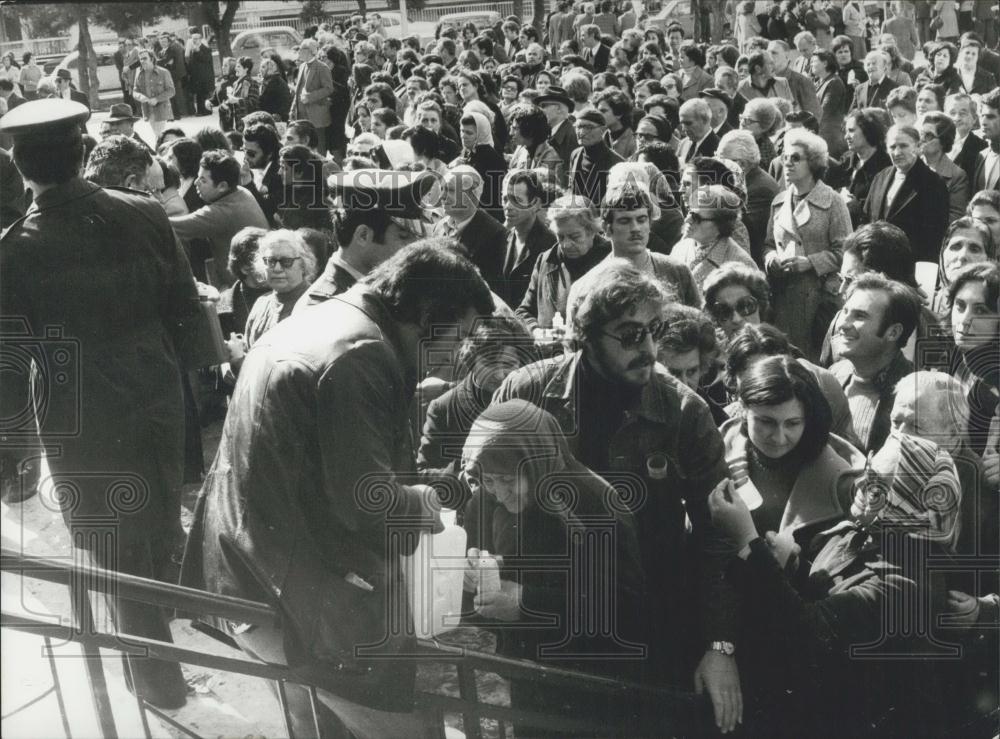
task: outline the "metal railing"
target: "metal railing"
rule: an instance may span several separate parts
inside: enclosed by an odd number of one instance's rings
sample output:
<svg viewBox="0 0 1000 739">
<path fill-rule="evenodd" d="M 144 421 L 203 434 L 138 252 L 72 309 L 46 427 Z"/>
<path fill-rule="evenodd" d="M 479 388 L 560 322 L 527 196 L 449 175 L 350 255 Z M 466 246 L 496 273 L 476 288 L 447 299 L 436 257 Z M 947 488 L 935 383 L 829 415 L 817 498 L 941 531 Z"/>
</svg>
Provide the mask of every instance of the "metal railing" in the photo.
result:
<svg viewBox="0 0 1000 739">
<path fill-rule="evenodd" d="M 617 735 L 668 735 L 703 734 L 711 724 L 711 709 L 705 697 L 478 652 L 427 640 L 417 640 L 416 659 L 426 663 L 451 663 L 457 671 L 459 696 L 417 691 L 414 711 L 427 736 L 445 737 L 446 716 L 459 716 L 467 739 L 483 739 L 483 720 L 496 722 L 501 737 L 506 737 L 508 725 L 569 735 L 599 731 Z M 152 658 L 254 677 L 274 682 L 288 737 L 294 737 L 290 710 L 286 698 L 286 685 L 300 685 L 308 689 L 314 726 L 319 734 L 317 707 L 320 702 L 317 686 L 305 683 L 300 675 L 288 667 L 241 658 L 220 656 L 130 634 L 97 631 L 87 594 L 96 592 L 176 610 L 188 617 L 213 616 L 260 626 L 280 624 L 278 613 L 269 605 L 91 567 L 82 567 L 55 559 L 27 556 L 3 548 L 0 571 L 65 585 L 69 590 L 73 627 L 68 627 L 3 610 L 0 627 L 43 636 L 48 647 L 52 639 L 79 642 L 84 652 L 91 697 L 102 735 L 108 739 L 119 736 L 100 651 L 132 652 L 141 648 Z M 595 726 L 580 715 L 565 715 L 557 705 L 551 713 L 481 702 L 475 677 L 480 671 L 535 684 L 540 688 L 563 688 L 620 704 L 648 706 L 638 724 L 635 720 L 626 727 Z M 146 738 L 150 736 L 147 712 L 196 739 L 197 732 L 145 701 L 137 687 L 135 695 Z M 71 736 L 71 729 L 56 668 L 49 649 L 49 661 L 66 736 Z"/>
<path fill-rule="evenodd" d="M 19 64 L 23 52 L 30 51 L 37 57 L 66 55 L 73 47 L 69 36 L 60 36 L 35 39 L 26 39 L 14 41 L 0 42 L 0 55 L 13 51 Z"/>
</svg>

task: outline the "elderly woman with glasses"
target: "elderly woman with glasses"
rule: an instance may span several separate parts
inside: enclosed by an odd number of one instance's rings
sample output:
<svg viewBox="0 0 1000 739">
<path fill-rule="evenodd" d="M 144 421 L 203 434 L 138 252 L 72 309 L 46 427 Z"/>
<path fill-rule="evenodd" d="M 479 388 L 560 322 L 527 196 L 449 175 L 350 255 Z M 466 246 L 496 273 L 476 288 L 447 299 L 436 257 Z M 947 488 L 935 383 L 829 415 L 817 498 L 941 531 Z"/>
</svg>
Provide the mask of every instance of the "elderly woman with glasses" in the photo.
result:
<svg viewBox="0 0 1000 739">
<path fill-rule="evenodd" d="M 721 185 L 709 185 L 695 189 L 689 197 L 689 206 L 682 238 L 670 254 L 689 268 L 696 283 L 701 287 L 709 276 L 723 265 L 734 263 L 756 269 L 756 264 L 750 255 L 731 238 L 742 209 L 740 198 L 733 192 Z"/>
<path fill-rule="evenodd" d="M 955 141 L 956 127 L 951 118 L 941 112 L 930 112 L 923 115 L 917 123 L 921 145 L 921 158 L 928 167 L 945 181 L 949 194 L 949 220 L 953 221 L 963 215 L 968 204 L 970 193 L 970 183 L 966 173 L 947 156 Z"/>
<path fill-rule="evenodd" d="M 246 352 L 271 328 L 291 315 L 297 301 L 305 292 L 317 275 L 317 264 L 314 252 L 297 232 L 286 229 L 282 229 L 269 232 L 260 237 L 258 248 L 261 262 L 266 270 L 267 282 L 272 291 L 258 298 L 251 309 L 246 324 L 244 334 L 231 337 L 227 342 L 230 363 L 234 372 L 238 372 Z"/>
<path fill-rule="evenodd" d="M 564 330 L 567 313 L 567 301 L 572 284 L 588 272 L 611 252 L 611 245 L 601 233 L 602 227 L 596 207 L 588 200 L 580 196 L 564 195 L 553 202 L 546 212 L 549 227 L 556 236 L 557 243 L 539 256 L 535 264 L 525 296 L 515 312 L 538 341 L 547 341 L 553 333 L 558 334 Z"/>
<path fill-rule="evenodd" d="M 835 297 L 844 241 L 852 230 L 850 215 L 842 198 L 822 180 L 829 162 L 826 141 L 802 128 L 787 132 L 783 161 L 788 189 L 776 196 L 772 204 L 764 251 L 764 263 L 772 289 L 776 323 L 809 360 L 817 361 L 827 326 L 819 318 L 824 292 Z"/>
<path fill-rule="evenodd" d="M 754 137 L 760 153 L 760 167 L 766 171 L 776 155 L 775 147 L 770 137 L 776 132 L 783 117 L 773 101 L 768 98 L 754 98 L 747 103 L 740 118 L 740 128 L 749 131 Z"/>
</svg>

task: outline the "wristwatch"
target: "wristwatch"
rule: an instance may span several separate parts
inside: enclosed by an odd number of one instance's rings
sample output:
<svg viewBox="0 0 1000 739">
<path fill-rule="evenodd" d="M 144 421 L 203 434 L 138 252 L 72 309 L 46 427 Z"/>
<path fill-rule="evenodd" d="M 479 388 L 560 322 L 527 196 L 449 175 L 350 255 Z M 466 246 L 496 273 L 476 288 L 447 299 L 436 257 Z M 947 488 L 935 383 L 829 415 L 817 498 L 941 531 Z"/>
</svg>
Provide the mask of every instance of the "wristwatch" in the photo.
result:
<svg viewBox="0 0 1000 739">
<path fill-rule="evenodd" d="M 735 652 L 735 647 L 733 643 L 726 641 L 714 641 L 710 643 L 710 650 L 720 653 L 726 656 L 733 656 Z"/>
</svg>

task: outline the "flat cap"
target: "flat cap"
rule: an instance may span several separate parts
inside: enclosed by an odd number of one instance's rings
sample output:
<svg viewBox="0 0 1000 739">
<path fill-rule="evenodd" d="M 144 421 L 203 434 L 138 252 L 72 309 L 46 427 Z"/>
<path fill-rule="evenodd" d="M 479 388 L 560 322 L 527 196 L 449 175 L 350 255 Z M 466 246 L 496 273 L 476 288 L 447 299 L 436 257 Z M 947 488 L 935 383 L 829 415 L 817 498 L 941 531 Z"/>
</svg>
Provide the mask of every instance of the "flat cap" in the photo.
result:
<svg viewBox="0 0 1000 739">
<path fill-rule="evenodd" d="M 344 210 L 356 209 L 365 210 L 378 209 L 386 211 L 391 217 L 409 220 L 422 220 L 426 218 L 423 202 L 438 178 L 430 171 L 421 172 L 374 169 L 363 169 L 350 172 L 333 173 L 328 179 L 328 185 L 334 198 L 340 198 Z"/>
<path fill-rule="evenodd" d="M 706 88 L 698 93 L 698 97 L 703 98 L 710 98 L 718 100 L 724 103 L 728 110 L 732 105 L 732 100 L 726 92 L 719 88 Z"/>
<path fill-rule="evenodd" d="M 90 118 L 91 112 L 86 106 L 78 102 L 55 98 L 24 102 L 0 118 L 0 131 L 13 135 L 31 134 L 60 129 L 78 127 Z"/>
<path fill-rule="evenodd" d="M 575 119 L 578 121 L 586 121 L 601 126 L 607 125 L 605 118 L 600 112 L 594 109 L 591 109 L 575 114 Z"/>
</svg>

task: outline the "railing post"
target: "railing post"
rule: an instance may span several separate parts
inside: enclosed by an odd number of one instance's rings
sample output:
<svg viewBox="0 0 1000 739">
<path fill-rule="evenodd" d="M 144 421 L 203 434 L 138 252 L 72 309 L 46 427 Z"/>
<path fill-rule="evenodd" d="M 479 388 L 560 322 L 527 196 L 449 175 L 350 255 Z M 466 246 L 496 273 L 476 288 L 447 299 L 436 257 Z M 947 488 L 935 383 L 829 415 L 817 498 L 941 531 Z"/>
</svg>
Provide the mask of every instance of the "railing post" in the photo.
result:
<svg viewBox="0 0 1000 739">
<path fill-rule="evenodd" d="M 475 678 L 475 669 L 468 666 L 460 659 L 456 664 L 458 675 L 460 698 L 467 703 L 471 703 L 473 707 L 463 712 L 463 729 L 467 739 L 482 739 L 482 730 L 480 712 L 478 707 L 479 701 L 478 690 Z"/>
<path fill-rule="evenodd" d="M 79 636 L 95 710 L 104 739 L 117 739 L 117 731 L 103 667 L 102 657 L 99 649 L 92 649 L 89 643 L 90 637 L 96 630 L 91 607 L 89 582 L 90 576 L 89 562 L 80 568 L 78 563 L 78 572 L 69 579 L 71 609 L 74 628 Z M 74 556 L 87 559 L 87 552 L 74 546 Z"/>
</svg>

